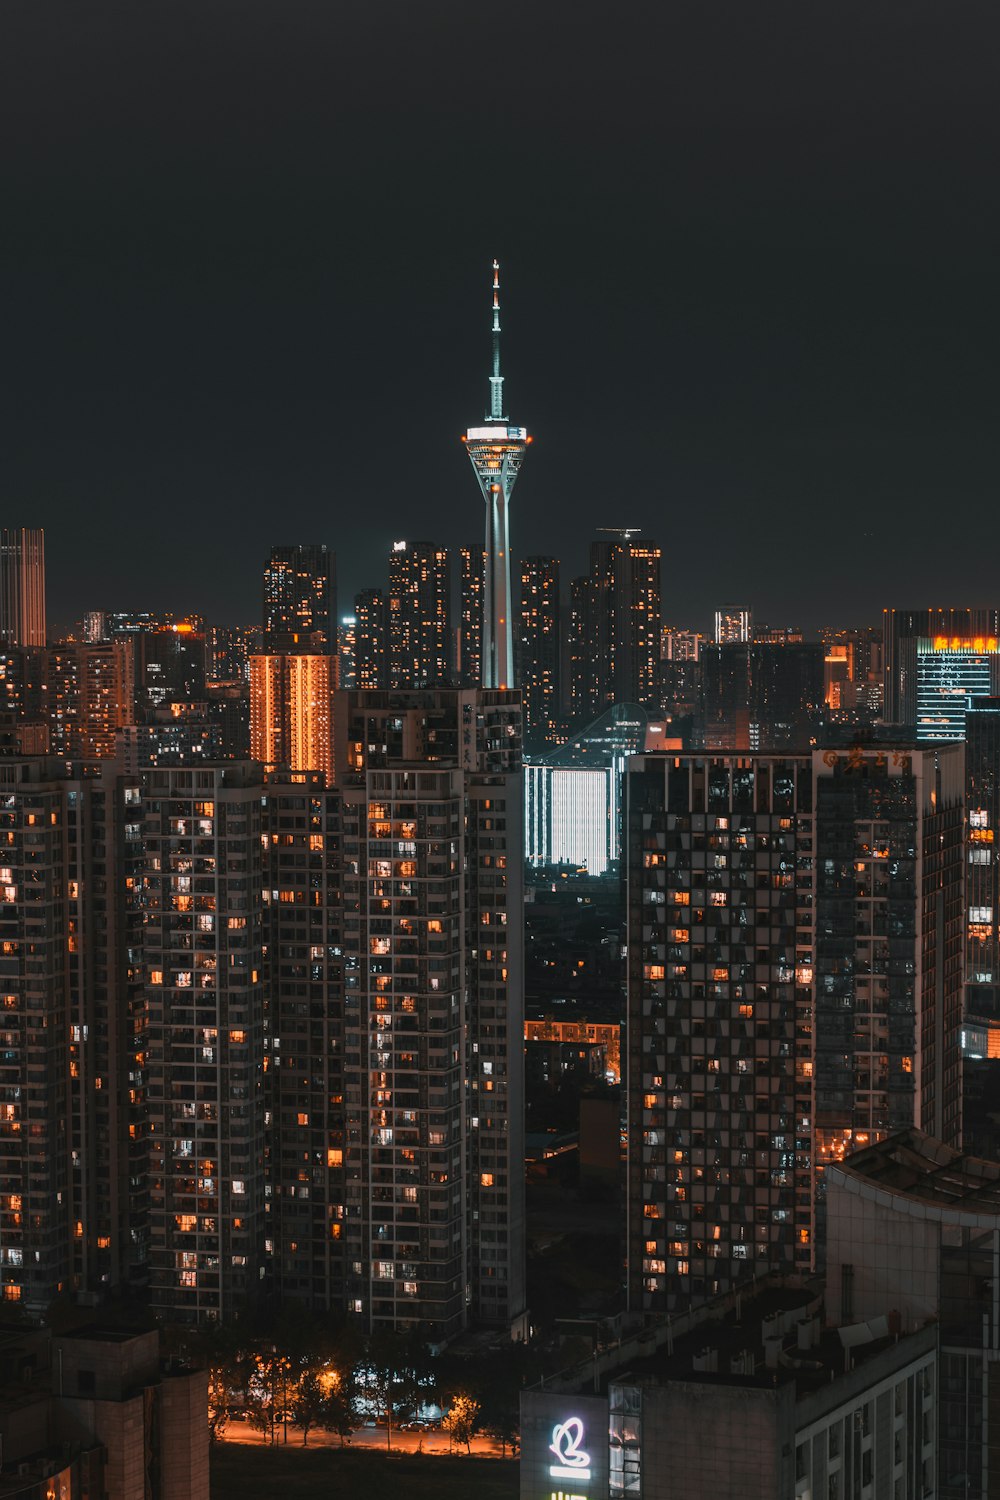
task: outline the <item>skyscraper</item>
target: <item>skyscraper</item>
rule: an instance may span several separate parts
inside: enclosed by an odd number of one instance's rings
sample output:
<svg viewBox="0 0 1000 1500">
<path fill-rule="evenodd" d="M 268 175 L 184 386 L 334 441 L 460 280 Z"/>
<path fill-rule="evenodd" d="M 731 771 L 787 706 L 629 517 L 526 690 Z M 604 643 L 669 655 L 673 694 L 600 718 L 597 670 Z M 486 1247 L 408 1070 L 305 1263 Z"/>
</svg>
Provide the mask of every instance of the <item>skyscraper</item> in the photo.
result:
<svg viewBox="0 0 1000 1500">
<path fill-rule="evenodd" d="M 46 643 L 44 533 L 42 529 L 20 528 L 2 528 L 0 532 L 0 646 L 43 647 Z"/>
<path fill-rule="evenodd" d="M 614 703 L 634 703 L 658 714 L 661 710 L 661 550 L 655 542 L 637 536 L 631 529 L 608 528 L 609 536 L 592 543 L 590 577 L 572 582 L 571 693 L 574 719 L 593 719 Z"/>
<path fill-rule="evenodd" d="M 914 1123 L 947 1143 L 957 1141 L 961 1112 L 963 747 L 912 748 L 879 745 L 798 755 L 639 756 L 627 771 L 629 1083 L 628 1243 L 630 1305 L 647 1311 L 668 1310 L 727 1289 L 763 1266 L 809 1270 L 820 1256 L 823 1221 L 822 1170 L 855 1149 Z"/>
<path fill-rule="evenodd" d="M 525 745 L 529 750 L 549 746 L 556 742 L 560 718 L 560 599 L 558 559 L 547 557 L 530 557 L 522 561 L 520 572 L 519 616 L 515 654 L 517 686 L 521 689 Z"/>
<path fill-rule="evenodd" d="M 379 589 L 370 589 L 357 594 L 354 601 L 355 621 L 355 685 L 360 689 L 383 688 L 388 687 L 388 659 L 387 654 L 385 597 Z"/>
<path fill-rule="evenodd" d="M 510 570 L 509 503 L 530 439 L 526 428 L 511 426 L 503 412 L 503 378 L 500 373 L 499 268 L 497 260 L 493 261 L 492 373 L 490 377 L 490 407 L 483 426 L 469 427 L 464 439 L 486 504 L 485 579 L 483 614 L 483 686 L 490 688 L 510 688 L 514 681 L 514 640 Z"/>
<path fill-rule="evenodd" d="M 977 638 L 957 637 L 917 638 L 916 649 L 917 740 L 921 741 L 965 739 L 968 710 L 976 698 L 1000 693 L 1000 639 L 987 636 Z"/>
<path fill-rule="evenodd" d="M 250 658 L 250 734 L 251 756 L 266 766 L 296 771 L 322 770 L 332 782 L 333 770 L 331 695 L 336 686 L 336 660 L 330 654 L 284 654 L 255 655 Z"/>
<path fill-rule="evenodd" d="M 994 607 L 950 607 L 912 610 L 886 609 L 883 613 L 883 657 L 884 679 L 883 716 L 885 723 L 901 726 L 912 734 L 917 721 L 917 643 L 919 639 L 1000 637 L 1000 611 Z"/>
<path fill-rule="evenodd" d="M 49 722 L 51 752 L 67 759 L 89 760 L 93 758 L 115 756 L 117 731 L 133 722 L 132 684 L 133 680 L 132 641 L 122 639 L 103 643 L 66 642 L 50 647 L 45 653 L 46 716 Z"/>
<path fill-rule="evenodd" d="M 249 762 L 225 766 L 150 770 L 142 774 L 136 812 L 143 825 L 142 885 L 145 904 L 142 953 L 145 969 L 150 1170 L 150 1288 L 153 1309 L 173 1322 L 189 1323 L 230 1316 L 237 1305 L 258 1289 L 265 1231 L 264 1088 L 265 961 L 262 904 L 264 811 L 260 768 Z"/>
<path fill-rule="evenodd" d="M 325 544 L 313 544 L 273 546 L 263 574 L 263 608 L 264 650 L 281 650 L 299 649 L 317 651 L 335 648 L 336 592 L 334 557 Z"/>
<path fill-rule="evenodd" d="M 393 545 L 389 563 L 389 607 L 388 618 L 389 686 L 400 689 L 416 689 L 450 684 L 452 660 L 449 557 L 446 549 L 428 542 L 397 541 Z"/>
<path fill-rule="evenodd" d="M 715 611 L 714 636 L 715 644 L 749 643 L 753 638 L 752 610 L 748 607 L 731 604 L 725 604 Z"/>
<path fill-rule="evenodd" d="M 519 1327 L 524 1313 L 522 800 L 518 701 L 515 692 L 437 690 L 433 692 L 343 693 L 337 696 L 337 754 L 343 802 L 344 873 L 344 1049 L 352 1071 L 345 1097 L 346 1204 L 343 1223 L 349 1310 L 367 1329 L 421 1323 L 436 1337 L 453 1335 L 473 1319 L 507 1328 Z"/>
<path fill-rule="evenodd" d="M 461 567 L 460 590 L 459 658 L 459 685 L 465 687 L 477 687 L 482 685 L 483 622 L 486 554 L 481 544 L 463 546 L 460 550 Z"/>
</svg>

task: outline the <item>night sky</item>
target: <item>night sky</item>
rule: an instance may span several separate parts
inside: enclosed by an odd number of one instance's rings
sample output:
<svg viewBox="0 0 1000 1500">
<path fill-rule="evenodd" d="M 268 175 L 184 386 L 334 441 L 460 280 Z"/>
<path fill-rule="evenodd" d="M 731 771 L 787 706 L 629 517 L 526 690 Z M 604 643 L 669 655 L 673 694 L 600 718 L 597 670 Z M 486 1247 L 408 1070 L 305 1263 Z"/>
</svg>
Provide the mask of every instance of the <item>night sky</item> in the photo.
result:
<svg viewBox="0 0 1000 1500">
<path fill-rule="evenodd" d="M 567 588 L 598 525 L 636 525 L 664 547 L 664 620 L 706 629 L 716 603 L 749 600 L 761 620 L 814 627 L 876 618 L 884 605 L 997 602 L 998 118 L 1000 15 L 995 1 L 817 0 L 479 3 L 475 0 L 129 0 L 119 5 L 6 0 L 0 18 L 1 522 L 46 526 L 50 622 L 66 626 L 86 608 L 198 609 L 220 623 L 258 619 L 260 569 L 270 543 L 318 540 L 336 548 L 342 613 L 359 587 L 384 584 L 389 543 L 399 536 L 457 545 L 482 537 L 482 500 L 458 436 L 487 405 L 490 259 L 501 258 L 507 411 L 536 436 L 512 502 L 515 552 L 559 555 Z"/>
</svg>

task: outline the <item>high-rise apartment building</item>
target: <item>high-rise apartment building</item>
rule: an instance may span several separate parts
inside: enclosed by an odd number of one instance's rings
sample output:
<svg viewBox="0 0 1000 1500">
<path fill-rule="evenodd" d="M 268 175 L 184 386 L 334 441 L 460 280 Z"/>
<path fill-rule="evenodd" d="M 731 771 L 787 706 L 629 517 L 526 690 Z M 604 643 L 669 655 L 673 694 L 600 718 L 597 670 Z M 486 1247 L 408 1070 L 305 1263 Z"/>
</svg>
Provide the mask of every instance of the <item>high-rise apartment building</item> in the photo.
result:
<svg viewBox="0 0 1000 1500">
<path fill-rule="evenodd" d="M 917 723 L 917 644 L 919 640 L 992 638 L 1000 638 L 1000 610 L 994 607 L 953 607 L 912 610 L 886 609 L 883 613 L 884 719 L 886 723 L 899 726 L 912 733 Z"/>
<path fill-rule="evenodd" d="M 458 681 L 461 687 L 477 687 L 482 685 L 483 622 L 486 553 L 482 545 L 467 545 L 460 548 L 460 617 L 458 643 L 459 668 Z"/>
<path fill-rule="evenodd" d="M 456 1333 L 470 1320 L 518 1328 L 524 1313 L 522 847 L 519 702 L 513 691 L 338 694 L 337 746 L 343 802 L 345 1000 L 345 1254 L 348 1267 L 348 1309 L 367 1329 L 421 1323 L 439 1337 Z"/>
<path fill-rule="evenodd" d="M 336 686 L 336 659 L 328 655 L 296 653 L 252 656 L 250 660 L 250 744 L 252 757 L 270 768 L 281 767 L 297 771 L 316 769 L 325 772 L 332 782 L 333 762 L 331 714 L 332 693 Z"/>
<path fill-rule="evenodd" d="M 914 1125 L 948 1144 L 959 1145 L 961 1130 L 961 1035 L 964 925 L 963 896 L 964 754 L 959 745 L 920 749 L 886 745 L 814 753 L 815 813 L 815 952 L 816 986 L 814 1054 L 816 1157 L 819 1166 L 898 1129 Z"/>
<path fill-rule="evenodd" d="M 558 560 L 550 557 L 530 557 L 521 561 L 519 615 L 515 653 L 516 681 L 522 696 L 525 747 L 538 750 L 556 743 L 561 720 L 560 675 L 560 597 Z"/>
<path fill-rule="evenodd" d="M 94 1295 L 127 1281 L 141 1285 L 147 1248 L 144 1092 L 145 1046 L 141 964 L 142 914 L 139 906 L 137 789 L 122 782 L 113 762 L 103 762 L 93 775 L 81 775 L 63 759 L 37 757 L 0 760 L 3 811 L 0 815 L 0 1031 L 0 1249 L 4 1300 L 41 1313 L 56 1294 L 80 1289 Z"/>
<path fill-rule="evenodd" d="M 808 758 L 647 755 L 633 759 L 626 774 L 628 898 L 628 1301 L 633 1310 L 666 1311 L 708 1298 L 765 1269 L 809 1269 L 812 1257 L 811 1089 L 813 789 Z"/>
<path fill-rule="evenodd" d="M 449 561 L 446 549 L 427 542 L 396 541 L 393 546 L 389 562 L 388 638 L 389 686 L 403 690 L 445 685 L 451 681 L 450 576 Z"/>
<path fill-rule="evenodd" d="M 318 772 L 267 776 L 264 903 L 270 1024 L 267 1102 L 271 1120 L 268 1165 L 270 1208 L 264 1249 L 273 1266 L 273 1286 L 278 1295 L 315 1310 L 346 1308 L 347 1225 L 345 1091 L 361 1088 L 361 1079 L 348 1071 L 345 1038 L 341 880 L 343 861 L 340 797 Z"/>
<path fill-rule="evenodd" d="M 355 615 L 343 616 L 338 626 L 337 641 L 338 671 L 337 678 L 339 686 L 346 689 L 356 688 L 356 629 L 357 623 Z"/>
<path fill-rule="evenodd" d="M 978 697 L 971 703 L 966 718 L 966 868 L 965 1007 L 967 1023 L 978 1022 L 984 1031 L 993 1032 L 995 1053 L 984 1034 L 981 1056 L 1000 1055 L 1000 863 L 997 858 L 1000 841 L 1000 697 Z"/>
<path fill-rule="evenodd" d="M 249 659 L 252 654 L 259 654 L 263 648 L 263 632 L 260 626 L 248 627 L 212 627 L 206 633 L 206 680 L 215 683 L 249 683 Z"/>
<path fill-rule="evenodd" d="M 2 760 L 0 766 L 3 803 L 0 813 L 0 1096 L 0 1243 L 3 1297 L 37 1314 L 71 1282 L 73 1232 L 70 1163 L 68 1042 L 73 1022 L 68 966 L 71 951 L 67 889 L 68 803 L 62 780 L 66 769 L 51 760 Z"/>
<path fill-rule="evenodd" d="M 50 751 L 67 759 L 80 760 L 115 756 L 117 731 L 134 722 L 132 645 L 130 640 L 121 639 L 102 643 L 65 642 L 52 646 L 45 653 L 45 716 L 48 720 Z"/>
<path fill-rule="evenodd" d="M 752 611 L 749 607 L 731 604 L 726 604 L 715 611 L 714 624 L 714 644 L 747 644 L 754 638 Z"/>
<path fill-rule="evenodd" d="M 262 908 L 264 818 L 260 767 L 249 762 L 224 766 L 149 770 L 141 776 L 138 812 L 142 824 L 143 956 L 147 1018 L 146 1077 L 149 1144 L 150 1297 L 153 1309 L 168 1321 L 190 1323 L 229 1316 L 243 1300 L 257 1291 L 264 1262 L 265 1214 L 264 1110 L 265 936 Z"/>
<path fill-rule="evenodd" d="M 822 1169 L 854 1149 L 914 1123 L 945 1141 L 957 1140 L 961 1111 L 963 748 L 916 749 L 874 746 L 793 756 L 641 756 L 627 771 L 629 1070 L 628 1240 L 630 1305 L 648 1311 L 669 1310 L 727 1289 L 763 1266 L 808 1269 L 822 1256 Z"/>
<path fill-rule="evenodd" d="M 26 528 L 1 528 L 0 533 L 0 646 L 27 647 L 44 647 L 46 643 L 44 533 L 42 529 Z"/>
<path fill-rule="evenodd" d="M 264 569 L 263 582 L 263 611 L 264 649 L 268 651 L 288 651 L 298 648 L 314 652 L 335 648 L 336 595 L 335 558 L 325 544 L 274 545 Z"/>
<path fill-rule="evenodd" d="M 360 689 L 383 688 L 388 686 L 388 665 L 385 598 L 381 590 L 371 589 L 357 594 L 354 601 L 355 619 L 355 686 Z"/>
</svg>

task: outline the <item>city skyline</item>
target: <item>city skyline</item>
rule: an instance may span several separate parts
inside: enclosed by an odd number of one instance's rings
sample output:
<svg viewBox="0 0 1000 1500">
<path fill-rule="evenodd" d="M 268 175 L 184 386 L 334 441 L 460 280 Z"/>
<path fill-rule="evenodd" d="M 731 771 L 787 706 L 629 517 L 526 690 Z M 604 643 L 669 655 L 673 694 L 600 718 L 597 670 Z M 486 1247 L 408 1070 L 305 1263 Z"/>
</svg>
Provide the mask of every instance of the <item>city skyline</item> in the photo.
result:
<svg viewBox="0 0 1000 1500">
<path fill-rule="evenodd" d="M 996 16 L 967 13 L 960 36 L 931 5 L 908 6 L 905 22 L 869 6 L 823 27 L 817 18 L 662 11 L 619 19 L 609 46 L 601 9 L 575 7 L 571 43 L 556 11 L 511 7 L 504 33 L 525 37 L 508 59 L 510 88 L 495 114 L 473 82 L 495 22 L 485 11 L 454 27 L 445 7 L 356 12 L 304 5 L 273 35 L 265 5 L 249 4 L 234 21 L 220 5 L 165 19 L 137 13 L 108 40 L 99 18 L 51 29 L 35 8 L 5 18 L 4 99 L 12 151 L 8 236 L 0 254 L 11 291 L 4 359 L 8 432 L 0 478 L 12 522 L 49 530 L 51 592 L 70 618 L 100 605 L 208 608 L 222 620 L 250 618 L 259 557 L 277 540 L 274 516 L 339 551 L 342 597 L 378 583 L 391 541 L 412 534 L 415 508 L 433 517 L 417 531 L 457 547 L 474 535 L 480 513 L 457 439 L 478 399 L 487 349 L 481 283 L 494 255 L 503 263 L 510 334 L 504 365 L 536 440 L 514 512 L 514 554 L 558 556 L 566 579 L 585 571 L 581 535 L 617 519 L 661 538 L 666 619 L 695 621 L 725 598 L 751 598 L 757 613 L 814 628 L 831 615 L 872 618 L 888 597 L 987 596 L 989 549 L 927 547 L 943 515 L 959 514 L 970 536 L 988 527 L 993 494 L 991 285 L 997 206 L 985 192 L 995 123 L 986 113 Z M 466 212 L 463 188 L 479 175 L 494 140 L 515 185 Z M 713 557 L 711 598 L 691 562 L 705 534 L 731 541 Z"/>
</svg>

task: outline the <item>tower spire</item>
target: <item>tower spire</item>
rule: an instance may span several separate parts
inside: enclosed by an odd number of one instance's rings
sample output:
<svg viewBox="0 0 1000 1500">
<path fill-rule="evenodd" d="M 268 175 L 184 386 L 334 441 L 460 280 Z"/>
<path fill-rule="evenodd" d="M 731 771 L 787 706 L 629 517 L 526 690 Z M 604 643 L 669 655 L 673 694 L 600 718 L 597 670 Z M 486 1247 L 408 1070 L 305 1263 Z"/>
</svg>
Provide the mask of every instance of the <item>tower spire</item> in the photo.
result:
<svg viewBox="0 0 1000 1500">
<path fill-rule="evenodd" d="M 500 330 L 499 291 L 499 262 L 494 258 L 493 263 L 493 303 L 492 342 L 493 363 L 490 381 L 491 402 L 487 420 L 500 421 L 506 420 L 503 411 L 503 378 L 500 372 Z"/>
</svg>

